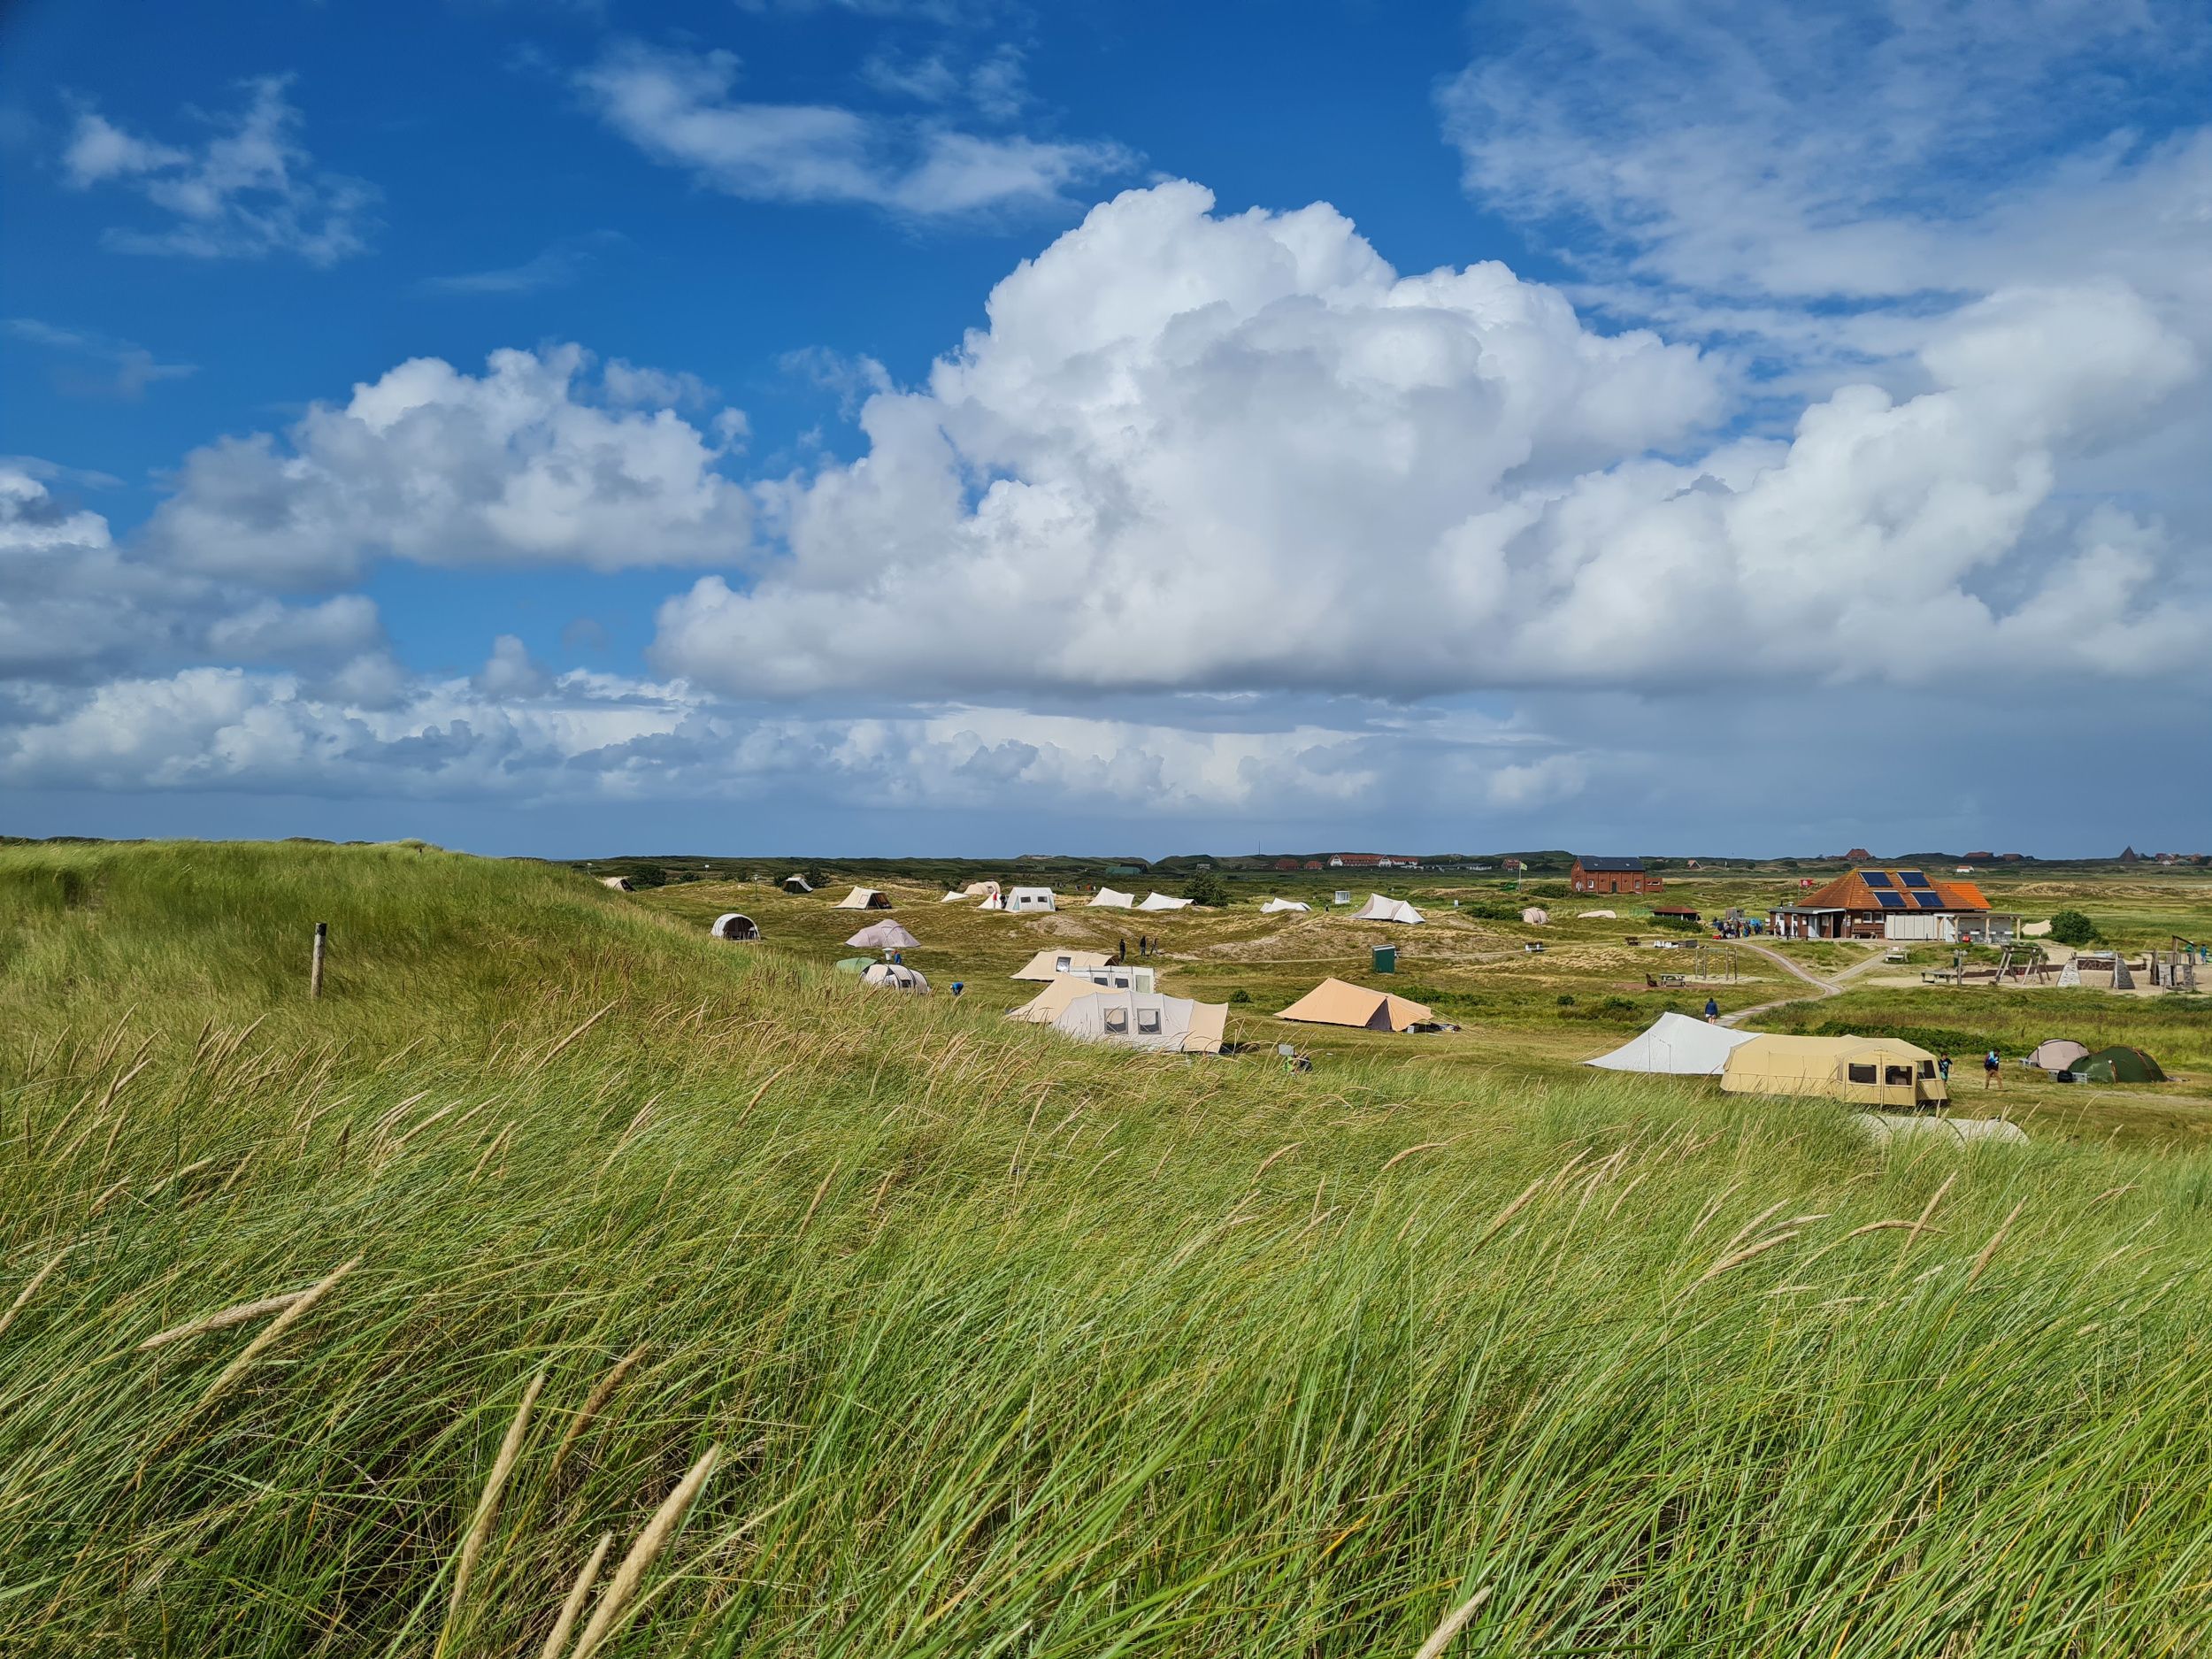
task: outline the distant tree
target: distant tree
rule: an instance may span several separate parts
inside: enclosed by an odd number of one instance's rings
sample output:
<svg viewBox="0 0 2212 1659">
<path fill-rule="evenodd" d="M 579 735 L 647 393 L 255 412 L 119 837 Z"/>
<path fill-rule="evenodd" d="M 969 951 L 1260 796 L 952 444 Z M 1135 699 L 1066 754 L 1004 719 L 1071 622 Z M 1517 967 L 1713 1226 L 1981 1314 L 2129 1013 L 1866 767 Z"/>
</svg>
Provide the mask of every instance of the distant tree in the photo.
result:
<svg viewBox="0 0 2212 1659">
<path fill-rule="evenodd" d="M 1184 895 L 1198 906 L 1214 908 L 1224 907 L 1231 902 L 1227 885 L 1217 873 L 1207 869 L 1192 877 L 1185 883 Z"/>
<path fill-rule="evenodd" d="M 2051 938 L 2056 942 L 2078 948 L 2100 942 L 2101 935 L 2093 921 L 2082 911 L 2069 909 L 2055 912 L 2051 918 Z"/>
</svg>

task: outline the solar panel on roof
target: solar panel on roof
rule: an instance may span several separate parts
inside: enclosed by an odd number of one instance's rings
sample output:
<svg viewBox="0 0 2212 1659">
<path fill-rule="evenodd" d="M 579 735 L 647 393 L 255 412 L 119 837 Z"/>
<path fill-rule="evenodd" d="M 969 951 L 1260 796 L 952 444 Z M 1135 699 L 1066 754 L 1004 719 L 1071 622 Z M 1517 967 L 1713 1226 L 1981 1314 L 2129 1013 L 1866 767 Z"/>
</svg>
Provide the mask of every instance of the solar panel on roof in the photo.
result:
<svg viewBox="0 0 2212 1659">
<path fill-rule="evenodd" d="M 1885 909 L 1894 910 L 1901 910 L 1904 908 L 1904 899 L 1902 895 L 1893 891 L 1878 891 L 1874 896 Z"/>
<path fill-rule="evenodd" d="M 1863 872 L 1863 879 L 1869 887 L 1878 888 L 1886 888 L 1892 885 L 1888 874 L 1879 872 Z"/>
<path fill-rule="evenodd" d="M 1939 894 L 1932 890 L 1917 890 L 1912 895 L 1922 909 L 1935 910 L 1943 908 L 1943 899 Z"/>
<path fill-rule="evenodd" d="M 1931 884 L 1926 877 L 1922 872 L 1916 871 L 1902 871 L 1898 873 L 1898 879 L 1905 887 L 1917 889 L 1929 887 Z"/>
</svg>

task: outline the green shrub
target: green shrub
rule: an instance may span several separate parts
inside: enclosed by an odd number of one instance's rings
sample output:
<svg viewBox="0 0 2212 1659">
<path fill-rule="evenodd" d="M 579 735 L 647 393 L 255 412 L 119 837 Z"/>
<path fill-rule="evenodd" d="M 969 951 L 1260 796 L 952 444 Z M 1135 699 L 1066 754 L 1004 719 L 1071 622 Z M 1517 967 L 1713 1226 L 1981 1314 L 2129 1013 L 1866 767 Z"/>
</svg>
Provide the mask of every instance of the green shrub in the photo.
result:
<svg viewBox="0 0 2212 1659">
<path fill-rule="evenodd" d="M 2093 922 L 2085 912 L 2069 909 L 2057 911 L 2051 918 L 2051 938 L 2056 942 L 2078 948 L 2092 945 L 2101 941 L 2101 935 Z"/>
<path fill-rule="evenodd" d="M 1220 908 L 1230 903 L 1230 895 L 1226 882 L 1217 874 L 1209 870 L 1194 875 L 1186 882 L 1183 895 L 1200 907 Z"/>
</svg>

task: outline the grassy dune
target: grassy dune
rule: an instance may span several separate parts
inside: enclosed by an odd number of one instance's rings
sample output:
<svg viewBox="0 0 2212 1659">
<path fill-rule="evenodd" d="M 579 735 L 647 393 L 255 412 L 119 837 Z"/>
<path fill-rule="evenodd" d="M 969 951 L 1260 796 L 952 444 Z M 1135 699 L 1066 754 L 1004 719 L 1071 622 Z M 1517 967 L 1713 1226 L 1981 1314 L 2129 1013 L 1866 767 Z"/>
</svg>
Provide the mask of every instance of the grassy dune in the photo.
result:
<svg viewBox="0 0 2212 1659">
<path fill-rule="evenodd" d="M 2140 1654 L 2200 1651 L 2212 1620 L 2212 1396 L 2202 1328 L 2212 1158 L 2044 1143 L 1970 1158 L 1869 1152 L 1812 1103 L 1737 1105 L 1648 1081 L 1406 1068 L 1351 1050 L 1325 1071 L 1099 1053 L 1003 1024 L 984 1002 L 872 995 L 777 948 L 732 947 L 567 872 L 396 849 L 157 847 L 0 851 L 0 1653 L 990 1655 L 1412 1654 L 1471 1601 L 1447 1654 Z M 334 924 L 329 995 L 303 998 L 309 928 Z M 565 1634 L 562 1606 L 603 1538 L 611 1540 Z"/>
</svg>

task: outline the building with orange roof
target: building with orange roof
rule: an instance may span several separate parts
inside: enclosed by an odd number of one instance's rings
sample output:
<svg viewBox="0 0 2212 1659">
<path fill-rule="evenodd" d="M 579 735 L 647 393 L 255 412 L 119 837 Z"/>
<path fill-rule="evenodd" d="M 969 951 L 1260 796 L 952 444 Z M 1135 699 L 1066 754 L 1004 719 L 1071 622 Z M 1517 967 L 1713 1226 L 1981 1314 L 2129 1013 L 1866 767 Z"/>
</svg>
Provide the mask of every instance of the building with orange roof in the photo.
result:
<svg viewBox="0 0 2212 1659">
<path fill-rule="evenodd" d="M 1769 912 L 1774 933 L 1784 938 L 2008 942 L 2014 937 L 2018 918 L 1995 912 L 1973 882 L 1938 879 L 1917 869 L 1900 867 L 1856 868 L 1791 904 L 1777 906 Z"/>
</svg>

